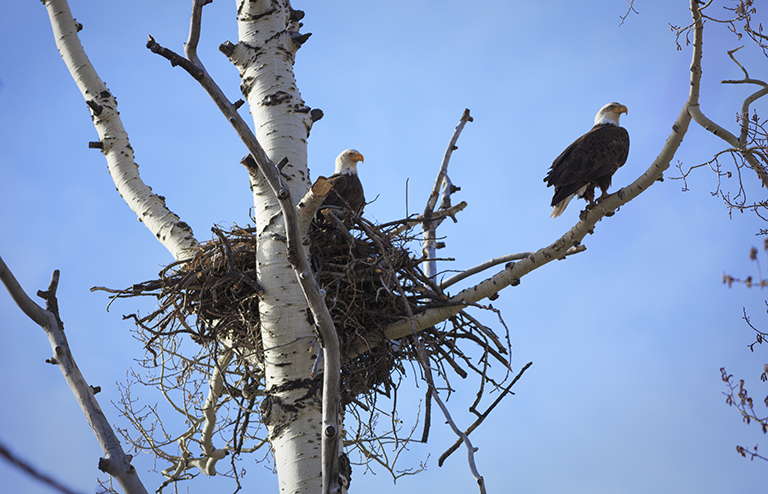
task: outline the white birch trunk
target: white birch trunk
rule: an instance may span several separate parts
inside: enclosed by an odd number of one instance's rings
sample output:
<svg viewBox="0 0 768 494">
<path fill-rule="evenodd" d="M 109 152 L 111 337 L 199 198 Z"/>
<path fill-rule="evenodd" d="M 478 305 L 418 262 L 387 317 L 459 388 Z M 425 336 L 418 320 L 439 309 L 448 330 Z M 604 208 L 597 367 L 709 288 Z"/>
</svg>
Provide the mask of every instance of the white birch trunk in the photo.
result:
<svg viewBox="0 0 768 494">
<path fill-rule="evenodd" d="M 255 208 L 254 213 L 258 235 L 257 267 L 259 280 L 265 290 L 259 306 L 264 355 L 267 394 L 264 421 L 269 430 L 281 491 L 287 493 L 315 493 L 321 490 L 321 402 L 316 392 L 306 399 L 313 360 L 307 351 L 314 336 L 313 325 L 309 322 L 307 303 L 287 257 L 285 226 L 279 204 L 266 181 L 259 175 L 251 177 Z M 238 5 L 239 42 L 230 58 L 241 72 L 243 93 L 249 104 L 254 120 L 257 138 L 271 160 L 276 163 L 286 156 L 290 163 L 282 170 L 295 205 L 311 187 L 307 165 L 307 136 L 311 121 L 308 108 L 303 103 L 293 75 L 294 56 L 298 46 L 291 36 L 299 30 L 297 22 L 291 20 L 291 10 L 287 1 L 255 1 L 239 0 Z"/>
</svg>

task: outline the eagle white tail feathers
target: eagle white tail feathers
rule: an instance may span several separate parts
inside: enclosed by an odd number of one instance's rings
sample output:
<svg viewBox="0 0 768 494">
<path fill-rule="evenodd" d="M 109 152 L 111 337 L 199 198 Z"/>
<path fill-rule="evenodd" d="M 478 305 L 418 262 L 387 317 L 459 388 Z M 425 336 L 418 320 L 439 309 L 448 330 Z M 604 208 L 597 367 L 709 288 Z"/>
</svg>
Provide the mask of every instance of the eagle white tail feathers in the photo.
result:
<svg viewBox="0 0 768 494">
<path fill-rule="evenodd" d="M 553 218 L 560 216 L 564 211 L 568 205 L 571 200 L 577 195 L 580 197 L 586 192 L 587 186 L 584 186 L 575 193 L 568 196 L 554 206 L 551 216 Z"/>
<path fill-rule="evenodd" d="M 553 210 L 551 216 L 553 218 L 560 216 L 565 210 L 570 201 L 576 194 L 572 194 L 553 207 Z"/>
</svg>

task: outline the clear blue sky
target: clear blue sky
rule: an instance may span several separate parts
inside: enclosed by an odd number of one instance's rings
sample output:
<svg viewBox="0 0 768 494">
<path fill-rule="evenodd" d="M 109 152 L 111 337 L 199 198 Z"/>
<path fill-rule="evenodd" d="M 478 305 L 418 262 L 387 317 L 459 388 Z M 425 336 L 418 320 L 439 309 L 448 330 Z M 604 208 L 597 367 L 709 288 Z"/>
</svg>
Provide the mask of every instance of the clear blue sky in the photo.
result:
<svg viewBox="0 0 768 494">
<path fill-rule="evenodd" d="M 541 182 L 552 161 L 566 145 L 590 127 L 596 111 L 605 103 L 618 100 L 630 109 L 622 119 L 633 140 L 628 163 L 614 177 L 614 191 L 646 170 L 662 146 L 687 94 L 690 47 L 677 51 L 668 24 L 690 23 L 686 0 L 636 0 L 637 14 L 618 28 L 624 2 L 293 2 L 306 13 L 304 31 L 315 33 L 299 52 L 295 69 L 300 91 L 309 106 L 323 109 L 326 117 L 313 128 L 308 149 L 313 176 L 330 173 L 336 154 L 354 146 L 367 157 L 360 170 L 368 198 L 379 197 L 366 210 L 371 219 L 383 222 L 404 217 L 407 179 L 410 212 L 422 209 L 447 142 L 464 108 L 470 108 L 475 121 L 466 127 L 451 163 L 451 179 L 462 188 L 455 198 L 470 203 L 457 224 L 443 224 L 447 247 L 440 255 L 456 258 L 455 269 L 467 268 L 491 257 L 545 247 L 576 222 L 582 202 L 572 204 L 561 218 L 549 218 L 552 191 Z M 737 276 L 756 274 L 748 251 L 763 244 L 754 234 L 765 225 L 750 213 L 730 216 L 721 201 L 710 194 L 718 185 L 712 173 L 700 170 L 689 180 L 690 192 L 681 193 L 682 182 L 667 179 L 598 224 L 587 251 L 566 261 L 551 263 L 502 292 L 493 305 L 502 310 L 511 333 L 514 368 L 535 363 L 509 397 L 471 438 L 479 450 L 475 456 L 490 492 L 649 493 L 648 492 L 759 492 L 764 490 L 768 465 L 742 459 L 735 452 L 735 445 L 768 447 L 757 427 L 743 425 L 735 409 L 725 406 L 720 366 L 746 379 L 757 402 L 766 395 L 759 378 L 765 354 L 747 350 L 753 335 L 741 319 L 743 307 L 753 316 L 754 323 L 766 326 L 764 292 L 720 283 L 723 271 Z M 128 427 L 110 402 L 119 399 L 115 383 L 123 382 L 142 346 L 130 337 L 132 300 L 106 308 L 106 296 L 88 291 L 94 285 L 121 287 L 152 278 L 172 259 L 119 198 L 99 152 L 86 147 L 96 137 L 88 111 L 56 50 L 44 6 L 34 1 L 11 0 L 0 17 L 0 253 L 29 293 L 46 288 L 52 271 L 62 270 L 59 305 L 73 351 L 84 376 L 103 391 L 98 397 L 105 412 L 120 427 Z M 86 28 L 80 34 L 89 56 L 119 103 L 144 180 L 205 240 L 212 224 L 246 224 L 251 203 L 246 172 L 238 162 L 246 152 L 200 87 L 143 46 L 150 33 L 162 44 L 180 50 L 188 29 L 190 1 L 71 2 L 74 15 Z M 0 291 L 0 440 L 69 486 L 93 493 L 100 451 L 58 369 L 43 362 L 52 352 L 42 330 L 22 315 L 4 291 Z M 723 86 L 718 81 L 742 76 L 724 52 L 745 43 L 740 59 L 751 67 L 751 76 L 767 79 L 765 59 L 745 42 L 738 42 L 724 27 L 709 25 L 705 40 L 703 111 L 733 131 L 735 114 L 750 88 Z M 428 446 L 415 445 L 402 467 L 413 466 L 429 454 L 426 473 L 397 481 L 398 492 L 476 492 L 462 450 L 437 468 L 437 458 L 455 438 L 437 415 Z M 239 97 L 237 72 L 216 49 L 223 40 L 236 40 L 233 2 L 218 1 L 205 8 L 201 56 L 212 73 L 233 100 Z M 687 166 L 706 161 L 724 145 L 698 128 L 691 128 L 677 156 Z M 363 468 L 353 471 L 352 492 L 393 493 L 394 488 L 386 472 L 363 475 Z M 277 480 L 266 467 L 248 459 L 245 492 L 276 492 Z M 50 492 L 0 461 L 0 477 L 5 492 Z M 474 398 L 472 385 L 460 387 L 449 403 L 463 428 L 472 423 L 465 410 Z M 162 482 L 146 454 L 133 461 L 150 490 Z M 221 483 L 203 478 L 187 485 L 196 494 Z M 765 192 L 748 186 L 751 199 L 762 200 Z M 736 193 L 735 180 L 723 180 L 723 187 Z"/>
</svg>

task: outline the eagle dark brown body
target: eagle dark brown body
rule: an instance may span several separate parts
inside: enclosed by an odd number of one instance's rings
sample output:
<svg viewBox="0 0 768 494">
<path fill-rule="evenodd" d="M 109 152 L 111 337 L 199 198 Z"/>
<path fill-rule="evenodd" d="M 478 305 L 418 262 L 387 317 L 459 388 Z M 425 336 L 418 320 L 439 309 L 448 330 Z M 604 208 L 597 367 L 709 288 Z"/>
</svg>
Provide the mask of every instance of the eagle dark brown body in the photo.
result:
<svg viewBox="0 0 768 494">
<path fill-rule="evenodd" d="M 364 161 L 363 155 L 358 151 L 354 149 L 348 149 L 339 154 L 336 159 L 334 174 L 327 179 L 331 186 L 331 190 L 326 197 L 322 205 L 318 210 L 318 218 L 321 210 L 329 206 L 342 208 L 350 211 L 354 215 L 360 215 L 365 205 L 365 200 L 363 187 L 358 175 L 357 168 L 357 163 Z"/>
<path fill-rule="evenodd" d="M 588 201 L 590 206 L 595 204 L 594 189 L 598 186 L 602 192 L 600 199 L 606 196 L 614 174 L 626 161 L 629 153 L 629 133 L 618 125 L 618 115 L 626 111 L 626 107 L 617 103 L 612 103 L 602 108 L 595 121 L 608 123 L 598 123 L 588 132 L 576 140 L 555 159 L 544 181 L 550 186 L 554 186 L 555 190 L 551 204 L 554 208 L 552 217 L 560 216 L 572 197 L 577 196 Z"/>
<path fill-rule="evenodd" d="M 361 211 L 365 203 L 364 191 L 360 180 L 357 174 L 334 174 L 328 179 L 332 184 L 332 190 L 326 198 L 322 207 L 333 206 L 349 209 L 356 214 Z"/>
</svg>

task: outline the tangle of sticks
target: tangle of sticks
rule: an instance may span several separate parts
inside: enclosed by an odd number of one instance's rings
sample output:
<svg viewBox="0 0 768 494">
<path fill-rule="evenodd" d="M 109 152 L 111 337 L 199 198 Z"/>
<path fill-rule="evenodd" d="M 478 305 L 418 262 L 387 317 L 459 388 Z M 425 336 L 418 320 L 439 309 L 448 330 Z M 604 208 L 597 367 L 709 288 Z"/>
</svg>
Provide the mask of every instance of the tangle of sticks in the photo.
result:
<svg viewBox="0 0 768 494">
<path fill-rule="evenodd" d="M 153 296 L 158 299 L 158 308 L 145 316 L 134 314 L 125 317 L 134 319 L 149 354 L 145 366 L 162 366 L 166 362 L 157 356 L 178 345 L 172 342 L 186 334 L 197 344 L 211 350 L 211 360 L 223 341 L 228 348 L 237 348 L 237 356 L 226 371 L 227 395 L 236 402 L 238 410 L 229 425 L 219 424 L 234 429 L 227 436 L 236 438 L 230 448 L 235 454 L 248 448 L 243 442 L 249 423 L 253 426 L 251 414 L 263 412 L 264 391 L 258 299 L 264 293 L 258 279 L 256 263 L 257 235 L 254 229 L 235 227 L 227 231 L 213 227 L 214 239 L 204 244 L 193 260 L 169 265 L 160 271 L 158 279 L 143 282 L 122 290 L 100 289 L 113 293 L 114 298 Z M 313 223 L 310 233 L 310 259 L 338 333 L 342 349 L 358 347 L 374 334 L 381 336 L 388 325 L 430 308 L 448 303 L 441 289 L 420 270 L 422 260 L 407 247 L 416 239 L 411 228 L 401 228 L 402 221 L 378 226 L 363 218 L 340 214 L 342 221 L 332 211 L 326 210 Z M 473 374 L 479 377 L 476 405 L 486 392 L 509 393 L 508 383 L 510 378 L 508 334 L 500 337 L 465 311 L 436 327 L 381 345 L 369 345 L 369 351 L 342 357 L 341 403 L 356 421 L 368 421 L 368 426 L 347 427 L 346 445 L 358 445 L 362 457 L 368 457 L 388 441 L 402 448 L 410 438 L 397 437 L 400 421 L 392 419 L 389 432 L 374 429 L 380 414 L 392 417 L 403 413 L 395 410 L 397 390 L 409 364 L 416 375 L 419 371 L 416 338 L 427 348 L 429 366 L 440 380 L 438 387 L 452 393 L 452 377 L 464 379 Z M 392 410 L 381 410 L 377 402 L 379 396 L 387 397 L 392 404 Z M 200 373 L 204 375 L 211 371 L 200 361 Z M 316 359 L 318 346 L 313 344 Z"/>
</svg>

